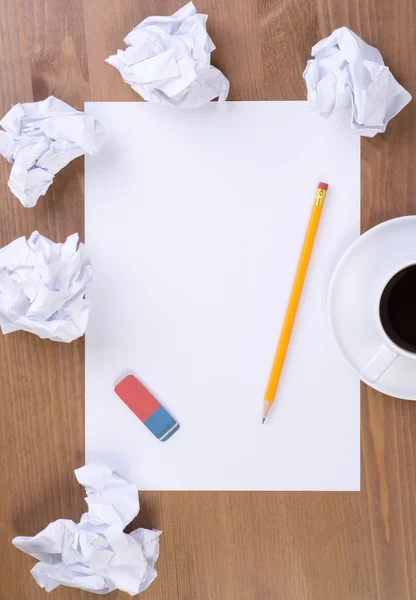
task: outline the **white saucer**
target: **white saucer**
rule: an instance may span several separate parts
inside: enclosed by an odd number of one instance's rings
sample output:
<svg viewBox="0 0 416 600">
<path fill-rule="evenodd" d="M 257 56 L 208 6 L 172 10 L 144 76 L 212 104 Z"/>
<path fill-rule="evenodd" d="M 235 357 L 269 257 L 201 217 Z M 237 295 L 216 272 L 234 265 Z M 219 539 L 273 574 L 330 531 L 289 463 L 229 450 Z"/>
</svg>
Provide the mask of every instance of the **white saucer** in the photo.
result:
<svg viewBox="0 0 416 600">
<path fill-rule="evenodd" d="M 366 384 L 387 395 L 408 400 L 416 400 L 416 360 L 400 356 L 375 383 L 369 383 L 362 374 L 364 365 L 374 356 L 382 341 L 377 323 L 378 301 L 380 290 L 387 278 L 399 266 L 416 260 L 416 215 L 392 219 L 369 230 L 354 242 L 345 253 L 338 264 L 332 278 L 329 291 L 328 306 L 330 323 L 337 342 L 346 359 Z"/>
</svg>

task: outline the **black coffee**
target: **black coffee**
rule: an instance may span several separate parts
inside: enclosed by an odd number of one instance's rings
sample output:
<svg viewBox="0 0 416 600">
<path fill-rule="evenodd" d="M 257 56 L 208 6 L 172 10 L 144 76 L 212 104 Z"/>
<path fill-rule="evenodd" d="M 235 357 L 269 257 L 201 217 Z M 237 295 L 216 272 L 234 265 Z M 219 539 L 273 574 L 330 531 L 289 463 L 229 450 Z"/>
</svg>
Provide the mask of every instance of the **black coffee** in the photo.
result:
<svg viewBox="0 0 416 600">
<path fill-rule="evenodd" d="M 416 353 L 416 265 L 412 265 L 398 272 L 387 284 L 382 294 L 379 309 L 381 322 L 386 333 L 392 341 L 405 350 Z"/>
</svg>

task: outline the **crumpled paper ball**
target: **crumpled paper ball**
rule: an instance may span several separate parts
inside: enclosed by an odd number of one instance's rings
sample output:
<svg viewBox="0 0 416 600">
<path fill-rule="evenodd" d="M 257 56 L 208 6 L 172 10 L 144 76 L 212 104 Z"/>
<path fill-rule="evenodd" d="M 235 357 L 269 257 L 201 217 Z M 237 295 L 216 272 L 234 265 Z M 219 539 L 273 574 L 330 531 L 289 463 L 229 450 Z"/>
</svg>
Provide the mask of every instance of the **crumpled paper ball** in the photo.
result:
<svg viewBox="0 0 416 600">
<path fill-rule="evenodd" d="M 99 151 L 105 140 L 105 130 L 94 117 L 78 111 L 62 101 L 52 96 L 39 102 L 16 104 L 3 118 L 0 123 L 5 131 L 0 131 L 0 153 L 13 165 L 8 184 L 11 191 L 20 200 L 24 207 L 32 207 L 36 205 L 38 198 L 46 193 L 56 174 L 72 160 L 86 153 L 93 155 Z"/>
<path fill-rule="evenodd" d="M 327 117 L 345 108 L 351 108 L 352 127 L 362 136 L 371 137 L 386 130 L 387 123 L 409 103 L 412 97 L 395 79 L 383 60 L 379 51 L 365 42 L 347 27 L 341 27 L 313 47 L 311 53 L 314 59 L 307 62 L 307 66 L 303 74 L 307 87 L 309 106 L 322 116 Z"/>
<path fill-rule="evenodd" d="M 20 330 L 31 332 L 42 338 L 48 338 L 54 341 L 71 342 L 84 334 L 88 323 L 90 303 L 85 300 L 84 296 L 87 286 L 94 278 L 94 270 L 82 244 L 77 249 L 78 233 L 68 237 L 65 243 L 56 243 L 47 239 L 35 231 L 27 241 L 25 237 L 20 237 L 0 250 L 0 325 L 4 334 Z"/>
<path fill-rule="evenodd" d="M 216 48 L 206 30 L 207 15 L 197 14 L 194 3 L 190 2 L 170 17 L 156 16 L 148 17 L 133 29 L 124 40 L 128 48 L 124 51 L 118 50 L 116 55 L 110 57 L 105 61 L 118 69 L 124 80 L 128 84 L 147 101 L 183 108 L 196 108 L 218 97 L 220 102 L 226 100 L 229 89 L 229 83 L 226 77 L 216 68 L 210 65 L 210 54 Z"/>
<path fill-rule="evenodd" d="M 159 541 L 160 531 L 139 528 L 127 535 L 123 531 L 139 512 L 138 488 L 117 475 L 107 466 L 92 463 L 74 471 L 78 482 L 86 488 L 88 511 L 82 515 L 80 523 L 76 524 L 72 520 L 60 519 L 51 523 L 42 531 L 33 537 L 15 537 L 12 542 L 14 546 L 41 561 L 32 568 L 31 573 L 41 588 L 49 592 L 61 585 L 79 588 L 86 591 L 105 594 L 119 588 L 133 596 L 147 588 L 157 576 L 154 566 L 159 554 Z"/>
</svg>

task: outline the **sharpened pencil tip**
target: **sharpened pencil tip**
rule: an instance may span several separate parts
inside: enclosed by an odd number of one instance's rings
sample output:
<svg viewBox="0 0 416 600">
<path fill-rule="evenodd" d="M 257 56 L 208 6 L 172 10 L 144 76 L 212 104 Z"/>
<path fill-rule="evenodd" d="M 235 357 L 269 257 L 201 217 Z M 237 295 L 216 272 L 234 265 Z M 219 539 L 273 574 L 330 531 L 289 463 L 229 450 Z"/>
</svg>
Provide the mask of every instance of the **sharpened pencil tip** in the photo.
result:
<svg viewBox="0 0 416 600">
<path fill-rule="evenodd" d="M 264 424 L 266 419 L 264 417 L 262 420 L 262 424 Z"/>
</svg>

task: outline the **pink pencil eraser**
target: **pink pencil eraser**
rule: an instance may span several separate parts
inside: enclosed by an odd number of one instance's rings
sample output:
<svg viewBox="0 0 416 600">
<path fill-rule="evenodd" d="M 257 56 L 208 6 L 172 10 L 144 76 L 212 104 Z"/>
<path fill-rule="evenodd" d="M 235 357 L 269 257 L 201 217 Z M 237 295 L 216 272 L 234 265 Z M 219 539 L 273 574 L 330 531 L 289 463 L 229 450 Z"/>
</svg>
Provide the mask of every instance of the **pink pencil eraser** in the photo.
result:
<svg viewBox="0 0 416 600">
<path fill-rule="evenodd" d="M 327 190 L 328 188 L 328 184 L 323 182 L 320 182 L 318 186 L 319 189 Z"/>
</svg>

